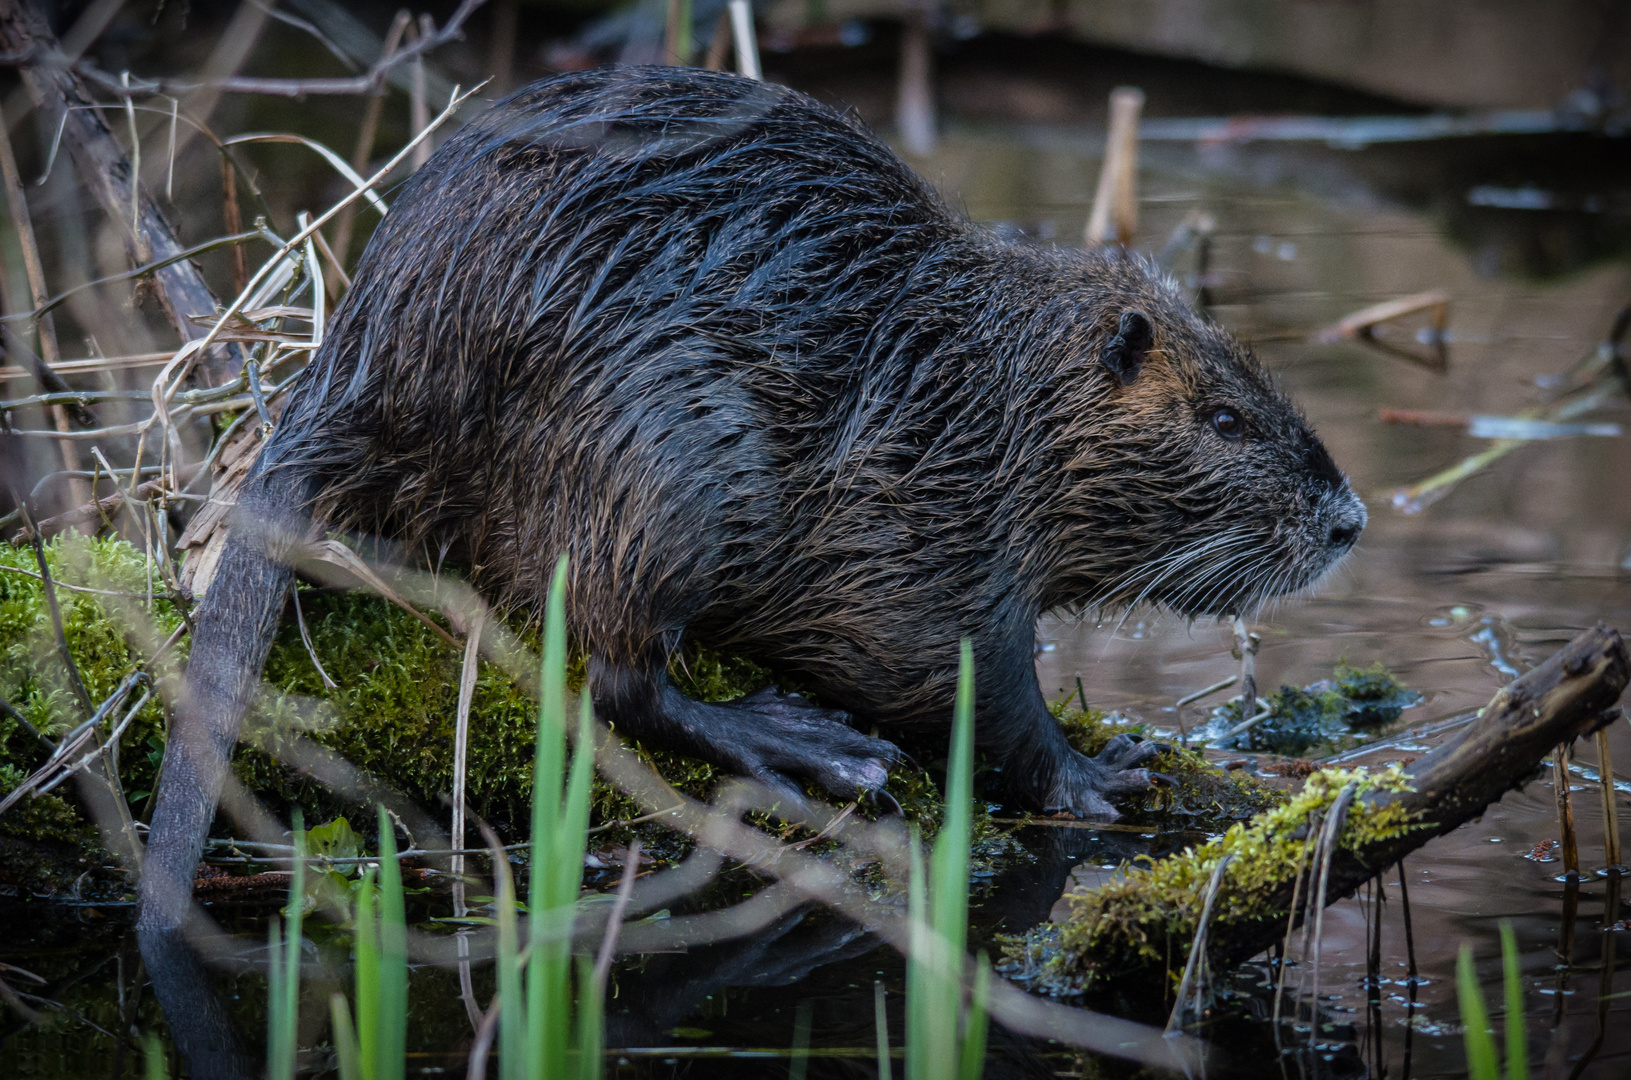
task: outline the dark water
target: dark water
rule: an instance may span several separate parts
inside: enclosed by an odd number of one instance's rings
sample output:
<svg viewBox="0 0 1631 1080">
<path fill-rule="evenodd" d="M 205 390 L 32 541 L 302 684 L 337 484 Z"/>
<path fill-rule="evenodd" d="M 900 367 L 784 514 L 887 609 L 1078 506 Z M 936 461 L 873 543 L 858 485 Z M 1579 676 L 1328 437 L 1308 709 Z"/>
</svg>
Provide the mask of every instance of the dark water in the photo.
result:
<svg viewBox="0 0 1631 1080">
<path fill-rule="evenodd" d="M 1631 288 L 1618 234 L 1609 146 L 1576 136 L 1489 144 L 1447 143 L 1350 153 L 1318 147 L 1146 147 L 1140 246 L 1153 249 L 1188 212 L 1209 212 L 1218 222 L 1210 269 L 1216 316 L 1247 339 L 1290 386 L 1371 508 L 1371 524 L 1354 556 L 1314 597 L 1288 601 L 1261 621 L 1260 684 L 1305 684 L 1328 675 L 1336 662 L 1383 662 L 1426 697 L 1399 724 L 1415 729 L 1484 705 L 1496 688 L 1599 619 L 1631 629 L 1631 447 L 1624 438 L 1563 440 L 1527 446 L 1418 515 L 1393 509 L 1388 492 L 1451 464 L 1477 445 L 1459 432 L 1384 426 L 1374 416 L 1380 406 L 1508 414 L 1536 400 L 1535 376 L 1564 369 L 1598 341 Z M 1380 1004 L 1366 1006 L 1366 899 L 1348 899 L 1327 912 L 1323 984 L 1329 1029 L 1309 1051 L 1306 1034 L 1287 1031 L 1278 1065 L 1270 1025 L 1250 1019 L 1259 973 L 1247 968 L 1235 981 L 1242 998 L 1209 1029 L 1223 1052 L 1210 1076 L 1462 1076 L 1464 1068 L 1452 976 L 1458 946 L 1472 943 L 1488 998 L 1499 999 L 1498 921 L 1514 923 L 1522 954 L 1532 1056 L 1560 1076 L 1617 1077 L 1631 1073 L 1631 974 L 1614 969 L 1615 925 L 1629 913 L 1600 876 L 1570 888 L 1556 880 L 1562 866 L 1522 857 L 1557 832 L 1550 783 L 1538 780 L 1408 861 L 1415 953 L 1422 977 L 1410 1001 L 1398 884 L 1384 886 Z M 895 1045 L 901 1043 L 900 959 L 836 918 L 809 911 L 738 942 L 640 959 L 620 967 L 608 1025 L 619 1076 L 783 1076 L 799 1010 L 808 1009 L 812 1076 L 873 1076 L 873 982 L 884 981 Z M 133 1075 L 140 1065 L 92 1030 L 151 1029 L 161 1021 L 151 996 L 143 993 L 126 909 L 32 904 L 7 908 L 0 957 L 48 978 L 43 994 L 73 1006 L 26 1031 L 7 1013 L 0 1071 L 17 1076 Z M 1040 242 L 1077 242 L 1099 167 L 1090 130 L 983 121 L 954 122 L 925 172 L 979 219 Z M 1234 672 L 1226 628 L 1143 613 L 1103 626 L 1050 620 L 1039 665 L 1045 691 L 1072 689 L 1079 675 L 1091 702 L 1171 728 L 1173 700 Z M 1071 868 L 1170 850 L 1184 838 L 1033 827 L 1021 837 L 1034 857 L 988 880 L 972 915 L 980 944 L 1045 920 Z M 1450 371 L 1441 375 L 1361 345 L 1308 345 L 1310 332 L 1365 304 L 1433 287 L 1451 294 Z M 451 972 L 416 970 L 410 1072 L 462 1074 L 469 1029 Z M 1467 195 L 1474 187 L 1601 192 L 1609 210 L 1542 211 L 1471 206 Z M 1079 1075 L 1078 1056 L 994 1034 L 990 1076 Z M 258 1042 L 264 989 L 251 966 L 220 976 L 228 1007 Z M 1581 787 L 1577 810 L 1586 865 L 1601 865 L 1601 827 L 1594 787 Z M 247 940 L 264 940 L 266 908 L 221 911 Z M 308 993 L 310 1044 L 321 1041 L 327 988 Z M 1612 732 L 1622 775 L 1631 761 L 1631 728 L 1620 722 Z M 1386 332 L 1398 347 L 1417 347 L 1409 321 Z M 484 1002 L 492 981 L 478 966 L 474 986 Z M 1420 753 L 1420 739 L 1375 756 Z"/>
</svg>

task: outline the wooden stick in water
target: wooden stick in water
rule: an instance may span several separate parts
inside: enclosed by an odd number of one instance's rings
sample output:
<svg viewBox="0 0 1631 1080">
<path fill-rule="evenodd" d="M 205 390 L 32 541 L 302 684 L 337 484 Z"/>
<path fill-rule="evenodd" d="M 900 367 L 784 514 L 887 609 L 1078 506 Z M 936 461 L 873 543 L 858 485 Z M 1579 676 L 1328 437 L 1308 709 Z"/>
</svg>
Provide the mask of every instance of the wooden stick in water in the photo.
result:
<svg viewBox="0 0 1631 1080">
<path fill-rule="evenodd" d="M 1139 119 L 1145 96 L 1137 88 L 1121 87 L 1112 92 L 1110 100 L 1110 123 L 1105 156 L 1086 232 L 1087 245 L 1096 246 L 1114 243 L 1125 246 L 1131 243 L 1137 224 L 1137 153 Z"/>
<path fill-rule="evenodd" d="M 1430 312 L 1432 334 L 1435 340 L 1442 340 L 1447 329 L 1449 298 L 1446 293 L 1436 290 L 1410 295 L 1372 305 L 1351 314 L 1319 332 L 1314 339 L 1324 344 L 1370 336 L 1378 324 L 1423 311 Z"/>
<path fill-rule="evenodd" d="M 1242 618 L 1237 617 L 1232 621 L 1236 649 L 1241 661 L 1241 718 L 1243 723 L 1257 712 L 1257 687 L 1255 675 L 1255 658 L 1260 642 L 1259 636 L 1249 632 Z"/>
<path fill-rule="evenodd" d="M 1559 744 L 1554 756 L 1554 778 L 1560 830 L 1560 837 L 1566 876 L 1577 880 L 1580 876 L 1578 844 L 1569 789 L 1570 779 L 1568 768 L 1570 749 L 1569 743 Z"/>
<path fill-rule="evenodd" d="M 1598 753 L 1598 768 L 1600 775 L 1600 787 L 1604 816 L 1606 866 L 1611 873 L 1619 870 L 1622 866 L 1618 812 L 1608 728 L 1598 730 L 1595 736 Z"/>
</svg>

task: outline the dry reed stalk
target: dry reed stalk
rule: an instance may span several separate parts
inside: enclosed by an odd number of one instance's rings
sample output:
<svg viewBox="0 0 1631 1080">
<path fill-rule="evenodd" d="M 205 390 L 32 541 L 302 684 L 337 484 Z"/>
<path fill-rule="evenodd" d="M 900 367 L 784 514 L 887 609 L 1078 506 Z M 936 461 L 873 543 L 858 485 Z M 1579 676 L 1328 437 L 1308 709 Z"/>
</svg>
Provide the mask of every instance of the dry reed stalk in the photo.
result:
<svg viewBox="0 0 1631 1080">
<path fill-rule="evenodd" d="M 1605 841 L 1605 863 L 1611 873 L 1617 873 L 1622 868 L 1621 857 L 1621 841 L 1619 825 L 1618 807 L 1608 728 L 1596 732 L 1595 738 L 1598 754 L 1599 785 L 1604 817 Z"/>
<path fill-rule="evenodd" d="M 1569 765 L 1570 743 L 1558 744 L 1554 755 L 1553 776 L 1560 831 L 1560 844 L 1563 850 L 1565 875 L 1574 881 L 1580 878 L 1578 842 L 1571 799 Z"/>
<path fill-rule="evenodd" d="M 1138 124 L 1145 98 L 1143 92 L 1135 88 L 1121 87 L 1113 91 L 1110 98 L 1110 117 L 1105 156 L 1085 235 L 1088 246 L 1118 244 L 1124 247 L 1130 244 L 1136 232 L 1137 218 Z"/>
<path fill-rule="evenodd" d="M 227 326 L 248 307 L 254 290 L 280 269 L 293 253 L 303 246 L 313 233 L 343 210 L 365 196 L 446 122 L 469 97 L 482 88 L 478 86 L 461 94 L 456 87 L 446 108 L 367 180 L 290 238 L 252 275 L 248 284 L 227 307 L 203 336 L 186 343 L 153 381 L 154 414 L 139 425 L 143 433 L 156 423 L 166 430 L 172 430 L 166 403 L 174 396 L 200 354 L 222 337 Z"/>
<path fill-rule="evenodd" d="M 663 43 L 664 63 L 675 66 L 690 66 L 692 59 L 693 48 L 692 33 L 692 9 L 690 0 L 668 0 Z"/>
<path fill-rule="evenodd" d="M 1176 1000 L 1164 1032 L 1169 1035 L 1181 1031 L 1183 1027 L 1182 1019 L 1191 988 L 1196 978 L 1198 965 L 1204 961 L 1207 928 L 1210 924 L 1215 901 L 1225 871 L 1233 858 L 1232 853 L 1223 857 L 1213 869 L 1204 896 L 1202 908 L 1186 965 L 1176 995 Z"/>
<path fill-rule="evenodd" d="M 416 139 L 429 126 L 429 115 L 426 94 L 426 75 L 423 53 L 418 53 L 411 63 L 410 118 L 410 130 L 416 138 L 410 162 L 412 171 L 417 172 L 429 159 L 432 150 L 428 139 Z M 410 46 L 416 41 L 431 36 L 433 28 L 428 15 L 421 15 L 418 28 L 409 28 L 407 41 Z"/>
<path fill-rule="evenodd" d="M 360 174 L 365 171 L 370 160 L 383 110 L 387 90 L 383 81 L 370 95 L 351 160 L 352 169 Z M 334 247 L 336 261 L 342 264 L 348 255 L 354 227 L 355 207 L 348 207 L 337 220 Z M 406 10 L 397 13 L 385 37 L 381 53 L 381 62 L 387 61 L 395 55 L 411 22 L 411 17 Z"/>
<path fill-rule="evenodd" d="M 463 849 L 466 837 L 465 814 L 469 722 L 480 658 L 480 641 L 486 612 L 479 610 L 468 626 L 461 670 L 456 712 L 452 797 L 452 824 L 450 842 L 455 851 Z M 455 917 L 462 918 L 465 914 L 464 855 L 455 853 L 449 869 L 453 877 L 453 901 Z"/>
<path fill-rule="evenodd" d="M 1240 681 L 1242 690 L 1240 697 L 1242 723 L 1255 716 L 1258 709 L 1257 684 L 1255 673 L 1255 659 L 1260 643 L 1260 636 L 1249 631 L 1243 619 L 1237 616 L 1231 621 L 1234 638 L 1234 651 L 1241 664 Z"/>
<path fill-rule="evenodd" d="M 492 26 L 489 37 L 489 49 L 487 66 L 494 94 L 501 96 L 507 93 L 513 84 L 516 40 L 518 32 L 518 0 L 498 0 L 494 7 Z"/>
<path fill-rule="evenodd" d="M 1377 325 L 1422 311 L 1430 311 L 1432 333 L 1435 340 L 1441 340 L 1447 328 L 1449 304 L 1449 295 L 1438 289 L 1397 298 L 1366 307 L 1319 331 L 1313 339 L 1318 343 L 1328 343 L 1356 340 L 1372 336 Z"/>
<path fill-rule="evenodd" d="M 0 175 L 3 179 L 14 232 L 18 243 L 33 303 L 36 309 L 44 304 L 48 295 L 42 263 L 24 191 L 4 117 L 0 114 Z M 40 357 L 44 370 L 54 371 L 60 357 L 53 318 L 48 314 L 38 318 L 35 323 L 39 343 Z M 81 470 L 80 454 L 72 442 L 64 440 L 58 444 L 64 468 L 72 473 Z M 71 428 L 68 407 L 58 404 L 48 408 L 57 431 L 66 432 Z M 76 504 L 88 501 L 92 493 L 89 485 L 79 479 L 71 479 L 68 485 L 72 501 Z M 83 406 L 78 412 L 82 419 L 95 419 Z"/>
<path fill-rule="evenodd" d="M 731 17 L 732 33 L 736 56 L 738 74 L 757 80 L 763 79 L 752 8 L 749 0 L 729 0 L 728 9 Z"/>
<path fill-rule="evenodd" d="M 395 68 L 459 37 L 468 18 L 486 0 L 462 0 L 461 4 L 441 28 L 428 35 L 421 35 L 412 45 L 378 61 L 364 75 L 338 78 L 291 78 L 235 76 L 209 79 L 130 79 L 125 81 L 82 61 L 72 65 L 73 72 L 121 98 L 134 94 L 187 94 L 204 88 L 224 93 L 253 94 L 296 98 L 310 95 L 341 96 L 369 94 L 378 89 Z"/>
<path fill-rule="evenodd" d="M 724 71 L 731 44 L 731 11 L 728 5 L 721 10 L 715 24 L 705 57 L 704 68 L 710 71 Z"/>
<path fill-rule="evenodd" d="M 220 159 L 223 195 L 223 224 L 228 234 L 238 234 L 242 232 L 242 222 L 237 193 L 236 169 L 230 155 L 223 152 Z M 245 255 L 240 245 L 232 245 L 233 286 L 236 291 L 242 291 L 247 282 L 248 273 Z"/>
<path fill-rule="evenodd" d="M 898 78 L 895 121 L 904 150 L 909 154 L 921 157 L 933 154 L 936 143 L 936 125 L 933 83 L 933 54 L 926 14 L 919 9 L 907 12 L 903 25 L 898 65 Z"/>
</svg>

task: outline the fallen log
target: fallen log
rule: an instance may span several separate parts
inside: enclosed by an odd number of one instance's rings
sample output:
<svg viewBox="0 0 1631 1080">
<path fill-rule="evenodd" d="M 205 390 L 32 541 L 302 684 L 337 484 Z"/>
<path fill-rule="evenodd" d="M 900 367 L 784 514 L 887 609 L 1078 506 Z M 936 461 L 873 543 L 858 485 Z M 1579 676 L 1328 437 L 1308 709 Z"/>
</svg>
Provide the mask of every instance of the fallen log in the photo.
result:
<svg viewBox="0 0 1631 1080">
<path fill-rule="evenodd" d="M 1620 715 L 1616 705 L 1631 675 L 1625 646 L 1618 632 L 1600 625 L 1579 635 L 1556 655 L 1499 691 L 1477 719 L 1452 740 L 1403 768 L 1317 771 L 1297 797 L 1200 847 L 1138 868 L 1100 887 L 1066 894 L 1072 910 L 1063 924 L 1046 924 L 1009 943 L 1003 973 L 1031 989 L 1073 998 L 1115 983 L 1119 990 L 1137 982 L 1151 989 L 1167 989 L 1171 976 L 1185 966 L 1212 871 L 1228 858 L 1206 936 L 1206 957 L 1214 967 L 1238 964 L 1270 948 L 1301 921 L 1301 900 L 1324 883 L 1323 903 L 1339 901 L 1419 847 L 1477 816 L 1504 794 L 1536 776 L 1545 757 L 1560 745 L 1594 733 Z M 1328 867 L 1322 870 L 1311 856 L 1324 818 L 1349 787 L 1355 788 Z"/>
</svg>

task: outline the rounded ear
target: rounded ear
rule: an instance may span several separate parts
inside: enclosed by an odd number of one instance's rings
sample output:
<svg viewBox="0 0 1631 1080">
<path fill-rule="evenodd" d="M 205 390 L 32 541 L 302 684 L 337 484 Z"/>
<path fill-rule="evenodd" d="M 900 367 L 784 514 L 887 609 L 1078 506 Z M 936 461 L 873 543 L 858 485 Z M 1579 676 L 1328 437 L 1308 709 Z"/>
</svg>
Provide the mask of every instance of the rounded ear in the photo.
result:
<svg viewBox="0 0 1631 1080">
<path fill-rule="evenodd" d="M 1123 386 L 1132 384 L 1137 377 L 1148 351 L 1153 343 L 1153 327 L 1150 321 L 1143 313 L 1136 310 L 1127 310 L 1121 314 L 1116 335 L 1105 345 L 1100 354 L 1100 361 L 1118 377 Z"/>
</svg>

